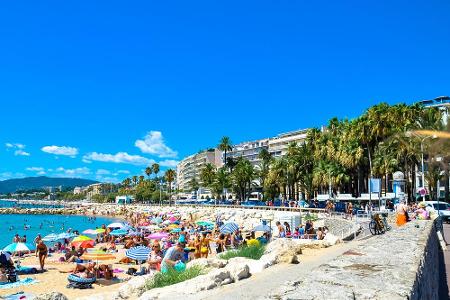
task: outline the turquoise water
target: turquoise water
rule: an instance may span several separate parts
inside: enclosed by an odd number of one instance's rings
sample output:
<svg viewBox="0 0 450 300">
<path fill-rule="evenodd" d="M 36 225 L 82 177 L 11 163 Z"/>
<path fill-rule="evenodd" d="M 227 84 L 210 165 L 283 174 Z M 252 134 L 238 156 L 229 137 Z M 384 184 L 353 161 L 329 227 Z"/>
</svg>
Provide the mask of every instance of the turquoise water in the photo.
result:
<svg viewBox="0 0 450 300">
<path fill-rule="evenodd" d="M 19 201 L 10 201 L 0 200 L 0 208 L 18 207 L 23 208 L 59 208 L 63 207 L 62 205 L 46 204 L 36 204 L 26 203 Z"/>
<path fill-rule="evenodd" d="M 60 233 L 65 232 L 70 228 L 81 232 L 87 229 L 94 229 L 101 226 L 103 224 L 107 225 L 113 222 L 117 221 L 117 219 L 98 217 L 94 220 L 89 220 L 88 217 L 82 216 L 44 215 L 34 215 L 11 214 L 7 215 L 0 215 L 0 248 L 2 249 L 6 246 L 11 243 L 13 238 L 16 233 L 21 236 L 26 235 L 28 243 L 32 242 L 39 232 L 43 237 L 51 233 Z M 5 207 L 5 201 L 0 201 L 0 207 Z M 25 226 L 29 227 L 28 229 L 24 229 Z M 37 207 L 35 205 L 29 207 Z"/>
</svg>

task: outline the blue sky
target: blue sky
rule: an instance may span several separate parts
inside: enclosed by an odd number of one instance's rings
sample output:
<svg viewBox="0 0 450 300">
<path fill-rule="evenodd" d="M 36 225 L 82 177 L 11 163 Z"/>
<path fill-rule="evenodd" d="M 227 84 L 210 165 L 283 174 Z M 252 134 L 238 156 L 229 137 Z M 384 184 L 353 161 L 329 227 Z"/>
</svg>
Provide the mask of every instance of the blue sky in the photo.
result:
<svg viewBox="0 0 450 300">
<path fill-rule="evenodd" d="M 285 131 L 322 125 L 331 117 L 355 117 L 371 105 L 382 101 L 393 103 L 414 101 L 449 94 L 450 34 L 450 1 L 170 1 L 87 1 L 80 3 L 53 1 L 11 1 L 0 6 L 0 179 L 41 174 L 52 176 L 71 176 L 116 181 L 133 174 L 140 174 L 148 162 L 157 161 L 169 168 L 185 156 L 216 144 L 222 135 L 228 135 L 235 142 L 272 136 Z"/>
</svg>

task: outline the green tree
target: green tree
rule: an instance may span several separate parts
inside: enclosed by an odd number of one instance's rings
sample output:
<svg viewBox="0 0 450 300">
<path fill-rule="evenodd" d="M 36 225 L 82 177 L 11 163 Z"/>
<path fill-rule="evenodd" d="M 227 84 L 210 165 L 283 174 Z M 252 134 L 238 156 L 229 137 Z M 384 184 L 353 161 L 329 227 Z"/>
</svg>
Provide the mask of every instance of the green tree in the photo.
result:
<svg viewBox="0 0 450 300">
<path fill-rule="evenodd" d="M 146 166 L 145 172 L 148 177 L 149 179 L 150 177 L 153 172 L 153 171 L 152 167 L 148 166 L 147 168 Z"/>
<path fill-rule="evenodd" d="M 169 169 L 165 171 L 165 175 L 164 176 L 165 180 L 168 184 L 169 203 L 169 206 L 171 203 L 171 199 L 172 183 L 175 179 L 176 175 L 175 171 L 173 169 Z"/>
<path fill-rule="evenodd" d="M 228 162 L 227 159 L 227 152 L 232 150 L 232 144 L 231 139 L 227 136 L 223 136 L 225 137 L 222 137 L 218 146 L 218 148 L 219 150 L 224 152 L 224 162 L 226 166 Z"/>
<path fill-rule="evenodd" d="M 255 178 L 255 172 L 254 168 L 250 162 L 246 159 L 240 158 L 237 163 L 232 173 L 233 184 L 236 191 L 240 200 L 241 201 L 245 201 L 251 189 L 253 179 Z"/>
<path fill-rule="evenodd" d="M 151 167 L 153 172 L 155 175 L 155 179 L 157 178 L 158 174 L 160 171 L 160 167 L 158 163 L 153 163 Z"/>
</svg>

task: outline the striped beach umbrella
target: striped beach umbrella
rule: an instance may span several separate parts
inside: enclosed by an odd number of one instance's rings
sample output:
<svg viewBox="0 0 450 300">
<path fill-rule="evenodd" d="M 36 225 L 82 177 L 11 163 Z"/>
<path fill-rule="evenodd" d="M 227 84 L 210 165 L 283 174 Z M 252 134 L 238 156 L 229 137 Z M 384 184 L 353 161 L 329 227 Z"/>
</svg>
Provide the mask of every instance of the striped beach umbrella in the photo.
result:
<svg viewBox="0 0 450 300">
<path fill-rule="evenodd" d="M 24 243 L 12 243 L 4 248 L 3 251 L 12 252 L 10 253 L 22 252 L 26 252 L 34 250 L 35 248 L 33 245 Z"/>
<path fill-rule="evenodd" d="M 73 233 L 60 233 L 62 234 L 58 234 L 58 237 L 61 239 L 69 239 L 79 236 Z"/>
<path fill-rule="evenodd" d="M 57 234 L 53 233 L 48 235 L 41 239 L 45 242 L 54 242 L 60 240 L 61 240 L 61 236 L 60 238 L 58 234 Z"/>
<path fill-rule="evenodd" d="M 231 222 L 226 224 L 221 227 L 220 228 L 220 232 L 226 234 L 232 233 L 239 229 L 239 226 L 235 223 Z"/>
<path fill-rule="evenodd" d="M 102 251 L 89 251 L 85 253 L 80 257 L 83 260 L 93 260 L 97 261 L 104 260 L 113 260 L 117 258 L 112 254 Z"/>
<path fill-rule="evenodd" d="M 82 235 L 75 237 L 72 242 L 76 242 L 89 241 L 93 240 L 92 238 Z"/>
<path fill-rule="evenodd" d="M 126 251 L 125 255 L 129 258 L 135 260 L 139 261 L 143 261 L 147 260 L 148 257 L 152 250 L 150 248 L 143 246 L 136 246 L 138 247 L 134 247 Z"/>
</svg>

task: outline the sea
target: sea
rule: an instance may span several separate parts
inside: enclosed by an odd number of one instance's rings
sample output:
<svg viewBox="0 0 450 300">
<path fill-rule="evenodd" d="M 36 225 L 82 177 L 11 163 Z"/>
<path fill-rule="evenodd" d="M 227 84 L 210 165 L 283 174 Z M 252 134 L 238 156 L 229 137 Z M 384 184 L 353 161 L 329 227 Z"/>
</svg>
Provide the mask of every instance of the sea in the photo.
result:
<svg viewBox="0 0 450 300">
<path fill-rule="evenodd" d="M 113 218 L 97 217 L 94 219 L 84 216 L 76 216 L 72 215 L 68 216 L 60 215 L 35 215 L 13 214 L 8 214 L 6 215 L 0 215 L 0 249 L 2 249 L 11 243 L 15 234 L 19 234 L 22 238 L 26 234 L 27 242 L 32 244 L 35 237 L 40 234 L 44 237 L 49 234 L 53 233 L 58 234 L 66 231 L 70 228 L 73 230 L 78 230 L 80 233 L 85 230 L 97 228 L 104 224 L 107 225 L 118 220 Z M 0 200 L 0 207 L 9 207 L 18 206 L 30 208 L 62 207 L 57 205 L 18 203 L 9 201 Z"/>
</svg>

